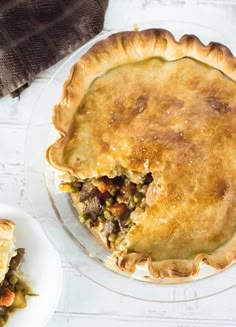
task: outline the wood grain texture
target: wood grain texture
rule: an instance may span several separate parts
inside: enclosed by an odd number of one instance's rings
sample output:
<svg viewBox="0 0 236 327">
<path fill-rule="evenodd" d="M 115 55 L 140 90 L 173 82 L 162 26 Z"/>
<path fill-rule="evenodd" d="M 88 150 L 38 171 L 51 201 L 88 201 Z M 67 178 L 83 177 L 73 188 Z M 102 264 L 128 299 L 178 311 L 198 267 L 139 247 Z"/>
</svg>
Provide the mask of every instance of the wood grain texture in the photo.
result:
<svg viewBox="0 0 236 327">
<path fill-rule="evenodd" d="M 105 326 L 122 327 L 126 326 L 135 327 L 147 326 L 152 327 L 157 326 L 170 327 L 174 326 L 181 327 L 236 326 L 236 314 L 235 307 L 236 287 L 216 296 L 197 301 L 171 304 L 147 302 L 131 299 L 111 292 L 97 285 L 78 273 L 63 259 L 64 282 L 61 297 L 56 312 L 46 327 L 78 327 Z M 53 75 L 58 65 L 41 74 L 33 84 L 22 95 L 20 99 L 3 98 L 0 102 L 0 201 L 16 206 L 19 206 L 30 214 L 34 214 L 27 195 L 24 172 L 25 152 L 24 146 L 27 133 L 27 127 L 35 102 L 49 79 Z M 236 16 L 236 1 L 230 0 L 134 0 L 110 0 L 109 6 L 106 17 L 105 29 L 121 27 L 125 25 L 131 26 L 140 21 L 145 22 L 159 20 L 182 20 L 207 25 L 215 29 L 220 29 L 226 35 L 235 31 L 234 23 Z M 187 292 L 191 294 L 191 284 Z M 232 46 L 234 42 L 232 37 Z"/>
</svg>

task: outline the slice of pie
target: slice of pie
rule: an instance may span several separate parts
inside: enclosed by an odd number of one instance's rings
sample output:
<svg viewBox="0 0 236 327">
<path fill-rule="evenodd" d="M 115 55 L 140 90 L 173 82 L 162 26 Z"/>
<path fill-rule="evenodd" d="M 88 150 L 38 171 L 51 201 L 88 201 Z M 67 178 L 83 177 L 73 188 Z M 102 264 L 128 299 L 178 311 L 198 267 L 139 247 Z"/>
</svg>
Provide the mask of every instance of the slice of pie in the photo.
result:
<svg viewBox="0 0 236 327">
<path fill-rule="evenodd" d="M 33 294 L 29 287 L 25 283 L 22 279 L 19 272 L 19 267 L 26 251 L 22 248 L 15 250 L 14 243 L 14 234 L 15 224 L 11 221 L 7 219 L 0 219 L 0 327 L 5 326 L 10 316 L 15 310 L 23 308 L 27 306 L 26 297 L 28 295 L 33 295 Z"/>
<path fill-rule="evenodd" d="M 137 264 L 145 265 L 153 276 L 159 278 L 185 277 L 198 274 L 201 262 L 220 270 L 232 264 L 236 257 L 236 68 L 236 60 L 227 47 L 217 43 L 211 43 L 207 46 L 203 45 L 195 35 L 185 35 L 177 42 L 167 30 L 153 29 L 139 32 L 135 31 L 115 34 L 96 44 L 74 65 L 64 86 L 60 102 L 54 107 L 53 122 L 61 137 L 47 150 L 47 159 L 52 166 L 65 173 L 60 182 L 60 190 L 70 192 L 81 222 L 98 233 L 112 252 L 117 266 L 127 272 L 134 272 Z"/>
</svg>

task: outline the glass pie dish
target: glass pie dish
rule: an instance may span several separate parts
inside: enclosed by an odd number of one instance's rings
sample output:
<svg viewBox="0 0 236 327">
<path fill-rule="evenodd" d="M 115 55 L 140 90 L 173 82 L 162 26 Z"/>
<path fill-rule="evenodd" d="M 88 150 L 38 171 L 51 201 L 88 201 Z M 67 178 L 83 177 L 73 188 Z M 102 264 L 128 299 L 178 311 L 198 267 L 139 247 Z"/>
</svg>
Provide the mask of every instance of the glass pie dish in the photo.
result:
<svg viewBox="0 0 236 327">
<path fill-rule="evenodd" d="M 57 71 L 47 85 L 37 103 L 33 112 L 27 135 L 26 148 L 27 159 L 26 168 L 26 176 L 29 195 L 36 214 L 45 233 L 60 252 L 67 257 L 73 266 L 90 279 L 109 289 L 121 294 L 150 301 L 172 302 L 192 300 L 215 294 L 233 286 L 233 279 L 235 267 L 233 266 L 221 272 L 216 272 L 213 268 L 203 265 L 199 274 L 195 277 L 180 279 L 154 279 L 150 278 L 144 282 L 145 271 L 138 267 L 132 276 L 113 271 L 105 265 L 110 253 L 90 232 L 86 227 L 79 222 L 76 212 L 72 205 L 68 194 L 58 192 L 55 181 L 55 172 L 45 161 L 45 151 L 48 145 L 54 142 L 59 135 L 51 125 L 51 116 L 53 107 L 60 97 L 63 82 L 66 78 L 71 67 L 92 45 L 116 31 L 111 31 L 102 33 L 71 55 Z M 153 27 L 161 27 L 170 30 L 177 39 L 184 34 L 195 34 L 205 43 L 212 41 L 218 41 L 230 46 L 230 39 L 228 43 L 223 34 L 203 26 L 184 23 L 170 22 L 158 22 L 146 25 L 137 26 L 141 29 Z"/>
</svg>

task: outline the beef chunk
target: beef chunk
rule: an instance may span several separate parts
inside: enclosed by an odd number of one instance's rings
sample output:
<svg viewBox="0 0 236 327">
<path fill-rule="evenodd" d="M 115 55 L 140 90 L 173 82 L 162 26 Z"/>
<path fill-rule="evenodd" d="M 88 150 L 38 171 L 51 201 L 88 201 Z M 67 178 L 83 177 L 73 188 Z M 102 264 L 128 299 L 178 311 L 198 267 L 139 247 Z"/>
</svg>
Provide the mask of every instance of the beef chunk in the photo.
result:
<svg viewBox="0 0 236 327">
<path fill-rule="evenodd" d="M 82 188 L 79 194 L 80 196 L 80 201 L 84 201 L 88 199 L 93 197 L 98 194 L 98 190 L 97 189 L 92 183 L 87 181 L 88 182 L 85 182 L 82 186 Z"/>
<path fill-rule="evenodd" d="M 98 219 L 97 218 L 102 211 L 103 208 L 98 197 L 99 196 L 95 196 L 85 201 L 85 206 L 84 213 L 88 215 L 93 222 L 94 222 Z"/>
<path fill-rule="evenodd" d="M 120 176 L 116 176 L 113 180 L 115 184 L 119 186 L 119 187 L 124 184 L 124 177 Z"/>
<path fill-rule="evenodd" d="M 144 183 L 144 184 L 149 185 L 153 180 L 152 174 L 150 173 L 149 173 L 145 176 Z"/>
<path fill-rule="evenodd" d="M 20 248 L 15 251 L 17 252 L 16 256 L 13 257 L 10 262 L 10 269 L 15 270 L 18 268 L 23 258 L 25 253 L 25 249 L 24 248 Z"/>
<path fill-rule="evenodd" d="M 107 236 L 112 233 L 118 233 L 120 230 L 120 224 L 118 220 L 112 220 L 114 221 L 110 221 L 106 222 L 104 230 L 105 235 Z"/>
</svg>

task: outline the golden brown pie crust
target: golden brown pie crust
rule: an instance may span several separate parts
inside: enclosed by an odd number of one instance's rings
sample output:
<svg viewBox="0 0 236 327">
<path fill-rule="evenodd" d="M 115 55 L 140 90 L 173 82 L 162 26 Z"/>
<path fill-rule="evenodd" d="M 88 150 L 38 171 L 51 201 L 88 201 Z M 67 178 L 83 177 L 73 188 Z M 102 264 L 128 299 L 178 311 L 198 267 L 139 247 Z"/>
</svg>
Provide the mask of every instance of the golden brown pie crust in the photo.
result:
<svg viewBox="0 0 236 327">
<path fill-rule="evenodd" d="M 47 158 L 50 164 L 57 169 L 67 172 L 81 179 L 107 175 L 111 178 L 120 174 L 126 174 L 134 181 L 151 171 L 154 180 L 148 187 L 145 212 L 137 208 L 130 216 L 135 224 L 126 236 L 127 245 L 124 251 L 116 254 L 118 267 L 124 271 L 133 272 L 137 263 L 146 263 L 151 274 L 156 277 L 166 278 L 191 276 L 197 273 L 202 262 L 217 269 L 222 269 L 234 262 L 236 255 L 236 114 L 236 60 L 227 47 L 217 43 L 211 43 L 207 46 L 203 45 L 195 35 L 185 35 L 177 42 L 168 31 L 160 29 L 117 33 L 96 44 L 72 67 L 69 78 L 64 84 L 62 97 L 54 109 L 53 124 L 60 133 L 60 138 L 47 149 Z"/>
</svg>

